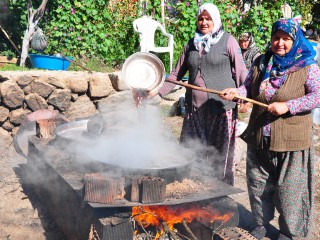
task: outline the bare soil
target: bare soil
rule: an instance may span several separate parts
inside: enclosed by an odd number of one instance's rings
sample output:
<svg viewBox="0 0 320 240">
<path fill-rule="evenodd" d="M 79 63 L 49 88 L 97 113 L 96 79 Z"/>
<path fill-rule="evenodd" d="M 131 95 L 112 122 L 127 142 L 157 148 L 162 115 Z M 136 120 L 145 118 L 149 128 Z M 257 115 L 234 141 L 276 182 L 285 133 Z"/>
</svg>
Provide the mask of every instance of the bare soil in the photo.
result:
<svg viewBox="0 0 320 240">
<path fill-rule="evenodd" d="M 16 152 L 12 145 L 7 149 L 1 149 L 0 162 L 0 240 L 40 240 L 44 239 L 51 240 L 63 240 L 64 237 L 47 211 L 42 205 L 36 195 L 27 185 L 23 183 L 23 173 L 27 160 Z"/>
<path fill-rule="evenodd" d="M 16 152 L 12 145 L 9 149 L 1 149 L 0 158 L 0 240 L 45 240 L 61 240 L 65 239 L 47 210 L 43 206 L 35 194 L 27 184 L 23 183 L 23 173 L 27 160 Z M 236 180 L 236 186 L 245 192 L 237 194 L 231 196 L 235 201 L 239 203 L 240 219 L 240 227 L 250 231 L 251 215 L 247 192 L 246 193 L 245 170 L 245 162 L 243 158 L 237 165 Z M 316 221 L 320 218 L 320 186 L 319 181 L 320 177 L 319 166 L 319 158 L 317 157 L 317 169 L 316 173 L 317 185 L 317 190 L 315 194 L 316 199 L 315 203 L 316 211 L 314 232 L 310 240 L 320 239 L 320 221 Z M 182 121 L 180 116 L 168 117 L 164 119 L 164 123 L 171 127 L 175 135 L 178 136 L 180 132 Z M 277 225 L 277 218 L 272 222 L 273 228 L 273 233 L 264 239 L 276 239 Z M 318 141 L 320 138 L 320 128 L 316 128 L 315 134 Z M 320 145 L 316 143 L 318 157 L 319 155 Z"/>
</svg>

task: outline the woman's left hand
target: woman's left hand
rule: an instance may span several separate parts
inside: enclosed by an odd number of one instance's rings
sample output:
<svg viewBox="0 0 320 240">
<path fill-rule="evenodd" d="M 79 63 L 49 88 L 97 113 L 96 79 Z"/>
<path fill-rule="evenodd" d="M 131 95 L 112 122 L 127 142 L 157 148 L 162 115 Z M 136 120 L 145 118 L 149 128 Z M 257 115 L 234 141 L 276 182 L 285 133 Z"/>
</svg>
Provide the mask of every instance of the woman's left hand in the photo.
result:
<svg viewBox="0 0 320 240">
<path fill-rule="evenodd" d="M 289 110 L 287 106 L 286 102 L 275 102 L 268 105 L 268 112 L 269 112 L 274 115 L 277 116 L 287 113 Z"/>
</svg>

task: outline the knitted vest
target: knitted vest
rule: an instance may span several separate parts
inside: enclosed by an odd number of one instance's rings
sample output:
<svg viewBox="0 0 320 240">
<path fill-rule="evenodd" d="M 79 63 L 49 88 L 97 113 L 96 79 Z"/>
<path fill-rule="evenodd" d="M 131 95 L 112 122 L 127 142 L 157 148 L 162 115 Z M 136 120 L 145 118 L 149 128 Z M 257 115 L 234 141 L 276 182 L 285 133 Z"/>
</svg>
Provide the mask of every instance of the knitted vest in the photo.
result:
<svg viewBox="0 0 320 240">
<path fill-rule="evenodd" d="M 187 60 L 189 71 L 189 83 L 193 85 L 198 72 L 199 71 L 205 83 L 207 88 L 217 90 L 222 90 L 226 88 L 232 88 L 236 87 L 236 84 L 232 77 L 231 69 L 231 65 L 229 56 L 227 52 L 227 44 L 230 34 L 225 32 L 222 36 L 218 43 L 211 45 L 209 52 L 204 54 L 200 57 L 198 50 L 195 47 L 192 39 L 188 42 Z M 208 96 L 210 104 L 210 108 L 212 112 L 218 114 L 235 107 L 236 104 L 234 102 L 223 100 L 217 95 L 212 93 L 208 93 Z M 187 89 L 186 94 L 187 106 L 191 106 L 192 98 L 192 89 Z"/>
<path fill-rule="evenodd" d="M 311 144 L 312 119 L 311 115 L 311 111 L 306 111 L 308 112 L 299 113 L 295 115 L 291 115 L 288 111 L 287 113 L 277 117 L 276 120 L 271 123 L 270 150 L 280 152 L 304 150 L 310 148 Z M 289 74 L 285 82 L 276 92 L 270 103 L 275 102 L 284 102 L 293 99 L 299 98 L 305 95 L 305 86 L 306 78 L 309 67 L 308 66 L 300 70 Z M 251 114 L 248 126 L 244 133 L 240 136 L 243 140 L 259 149 L 264 149 L 268 147 L 264 146 L 263 137 L 263 125 L 264 125 L 267 112 L 266 108 L 254 105 Z M 263 75 L 258 66 L 261 60 L 262 56 L 259 56 L 255 62 L 254 71 L 254 79 L 251 91 L 252 98 L 263 103 L 267 103 L 264 91 L 259 94 L 259 87 L 261 83 Z"/>
</svg>

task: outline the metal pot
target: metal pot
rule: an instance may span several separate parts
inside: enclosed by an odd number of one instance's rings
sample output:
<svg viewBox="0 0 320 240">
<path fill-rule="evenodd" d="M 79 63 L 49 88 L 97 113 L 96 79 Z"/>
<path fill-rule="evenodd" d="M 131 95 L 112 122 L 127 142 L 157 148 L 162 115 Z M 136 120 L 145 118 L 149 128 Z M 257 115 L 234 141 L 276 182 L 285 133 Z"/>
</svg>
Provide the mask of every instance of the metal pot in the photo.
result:
<svg viewBox="0 0 320 240">
<path fill-rule="evenodd" d="M 148 176 L 159 177 L 167 180 L 168 184 L 169 183 L 176 181 L 180 181 L 185 178 L 189 177 L 191 169 L 192 163 L 192 161 L 186 161 L 186 162 L 173 166 L 165 167 L 167 166 L 159 167 L 133 168 L 123 167 L 112 164 L 105 164 L 111 167 L 114 171 L 119 172 L 123 175 L 121 176 L 135 175 Z"/>
<path fill-rule="evenodd" d="M 87 132 L 87 127 L 88 119 L 83 119 L 85 120 L 82 120 L 66 123 L 59 126 L 55 129 L 55 134 L 58 139 L 59 137 L 59 140 L 76 141 L 78 139 L 84 138 L 83 137 L 83 133 Z"/>
<path fill-rule="evenodd" d="M 137 90 L 150 91 L 158 89 L 162 86 L 165 79 L 165 68 L 162 62 L 158 57 L 153 54 L 146 52 L 139 52 L 134 54 L 127 58 L 123 66 L 122 71 L 122 75 L 125 82 L 127 86 L 131 89 Z"/>
</svg>

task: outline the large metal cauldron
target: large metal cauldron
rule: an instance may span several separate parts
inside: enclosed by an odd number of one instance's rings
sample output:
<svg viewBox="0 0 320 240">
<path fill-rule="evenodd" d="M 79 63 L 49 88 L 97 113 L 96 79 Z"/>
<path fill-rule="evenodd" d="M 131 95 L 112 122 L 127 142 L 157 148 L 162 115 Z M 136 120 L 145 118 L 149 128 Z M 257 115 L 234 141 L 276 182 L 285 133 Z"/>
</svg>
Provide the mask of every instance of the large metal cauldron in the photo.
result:
<svg viewBox="0 0 320 240">
<path fill-rule="evenodd" d="M 123 176 L 132 175 L 136 175 L 149 176 L 160 177 L 167 180 L 167 182 L 179 181 L 189 176 L 191 168 L 192 160 L 190 159 L 183 159 L 173 156 L 169 159 L 167 159 L 165 164 L 157 163 L 153 164 L 149 162 L 145 164 L 137 166 L 130 165 L 123 166 L 118 165 L 115 163 L 103 163 L 107 168 L 111 169 L 115 172 L 119 173 Z M 87 138 L 87 126 L 88 120 L 81 120 L 79 121 L 71 122 L 63 124 L 57 127 L 55 131 L 56 138 L 59 140 L 63 140 L 67 143 L 77 144 L 75 143 L 82 138 Z M 101 135 L 105 134 L 108 135 L 109 133 L 114 134 L 117 129 L 108 129 Z M 127 160 L 130 161 L 130 159 Z"/>
</svg>

